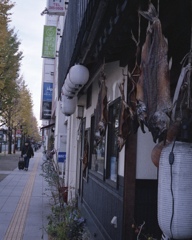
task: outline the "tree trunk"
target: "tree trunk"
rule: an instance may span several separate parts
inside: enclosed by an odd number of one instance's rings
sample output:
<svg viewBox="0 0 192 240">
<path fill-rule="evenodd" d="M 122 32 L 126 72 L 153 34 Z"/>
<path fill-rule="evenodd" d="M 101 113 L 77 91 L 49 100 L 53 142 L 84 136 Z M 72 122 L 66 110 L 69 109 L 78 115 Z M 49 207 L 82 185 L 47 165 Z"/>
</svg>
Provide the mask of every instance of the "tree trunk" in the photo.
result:
<svg viewBox="0 0 192 240">
<path fill-rule="evenodd" d="M 9 126 L 8 135 L 8 154 L 12 154 L 12 130 Z"/>
<path fill-rule="evenodd" d="M 14 127 L 14 143 L 13 152 L 15 155 L 16 149 L 16 127 Z"/>
</svg>

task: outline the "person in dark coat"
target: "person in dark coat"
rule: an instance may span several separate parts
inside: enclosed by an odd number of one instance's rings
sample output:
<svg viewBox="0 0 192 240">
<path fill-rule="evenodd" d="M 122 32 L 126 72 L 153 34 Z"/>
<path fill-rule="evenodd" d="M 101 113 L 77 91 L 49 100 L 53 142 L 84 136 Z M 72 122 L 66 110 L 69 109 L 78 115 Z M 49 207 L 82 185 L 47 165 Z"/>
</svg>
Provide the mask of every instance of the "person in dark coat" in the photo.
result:
<svg viewBox="0 0 192 240">
<path fill-rule="evenodd" d="M 27 171 L 28 171 L 29 163 L 30 158 L 34 156 L 33 148 L 31 146 L 29 142 L 25 142 L 25 144 L 23 148 L 22 149 L 21 153 L 21 157 L 24 157 L 24 161 L 25 167 L 23 168 Z"/>
</svg>

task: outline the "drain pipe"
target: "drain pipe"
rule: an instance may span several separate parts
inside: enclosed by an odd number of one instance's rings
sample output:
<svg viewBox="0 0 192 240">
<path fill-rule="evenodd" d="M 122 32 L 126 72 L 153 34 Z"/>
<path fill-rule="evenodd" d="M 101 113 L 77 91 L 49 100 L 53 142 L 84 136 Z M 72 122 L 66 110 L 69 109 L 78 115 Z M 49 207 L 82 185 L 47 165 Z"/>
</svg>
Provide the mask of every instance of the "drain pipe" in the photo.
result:
<svg viewBox="0 0 192 240">
<path fill-rule="evenodd" d="M 67 119 L 66 125 L 67 123 L 67 144 L 66 151 L 67 149 L 66 153 L 67 159 L 66 157 L 67 162 L 66 160 L 67 165 L 66 168 L 67 172 L 66 170 L 65 181 L 65 186 L 69 187 L 69 169 L 70 153 L 70 149 L 71 133 L 70 129 L 71 125 L 71 123 L 72 122 L 68 121 L 70 119 Z"/>
</svg>

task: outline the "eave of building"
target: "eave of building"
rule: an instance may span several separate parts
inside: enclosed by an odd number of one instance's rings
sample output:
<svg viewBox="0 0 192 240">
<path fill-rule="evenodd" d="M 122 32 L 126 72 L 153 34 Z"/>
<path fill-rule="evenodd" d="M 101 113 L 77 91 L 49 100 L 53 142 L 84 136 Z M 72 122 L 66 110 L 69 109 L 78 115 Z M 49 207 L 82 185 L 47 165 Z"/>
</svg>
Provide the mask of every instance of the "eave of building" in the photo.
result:
<svg viewBox="0 0 192 240">
<path fill-rule="evenodd" d="M 132 68 L 135 62 L 136 46 L 131 37 L 131 32 L 138 40 L 138 11 L 139 7 L 147 11 L 148 2 L 147 0 L 143 1 L 124 0 L 114 1 L 101 0 L 102 1 L 90 1 L 85 12 L 75 41 L 74 42 L 74 47 L 71 51 L 70 59 L 66 59 L 68 64 L 65 65 L 65 67 L 61 66 L 62 70 L 62 78 L 59 79 L 60 85 L 59 90 L 64 82 L 66 74 L 71 66 L 76 63 L 81 63 L 87 66 L 90 72 L 90 81 L 103 62 L 120 61 L 120 66 L 122 67 L 129 64 Z M 169 43 L 169 57 L 173 57 L 174 59 L 171 75 L 175 75 L 175 70 L 177 73 L 179 63 L 185 55 L 190 49 L 191 11 L 191 1 L 187 0 L 181 3 L 181 0 L 171 0 L 168 2 L 164 0 L 161 0 L 159 6 L 160 15 L 159 16 L 162 23 L 163 32 Z M 145 41 L 146 29 L 148 23 L 145 19 L 141 17 L 140 48 Z M 157 1 L 152 1 L 157 9 Z M 172 79 L 173 85 L 177 79 Z M 173 3 L 176 7 L 173 9 Z"/>
<path fill-rule="evenodd" d="M 91 72 L 95 67 L 95 61 L 99 62 L 103 59 L 102 55 L 104 54 L 107 61 L 111 61 L 113 59 L 119 58 L 119 54 L 122 52 L 123 42 L 125 43 L 128 37 L 123 35 L 118 37 L 119 45 L 121 49 L 118 49 L 118 45 L 113 46 L 115 42 L 112 38 L 115 29 L 119 29 L 123 13 L 126 9 L 128 0 L 122 1 L 116 1 L 103 0 L 99 1 L 90 1 L 85 12 L 84 17 L 81 22 L 80 28 L 75 40 L 71 38 L 74 44 L 69 44 L 69 40 L 65 39 L 67 36 L 70 24 L 71 8 L 69 3 L 68 13 L 69 19 L 66 19 L 66 22 L 63 35 L 64 36 L 62 40 L 59 52 L 59 91 L 60 91 L 70 67 L 76 63 L 81 63 L 87 66 Z M 111 47 L 107 49 L 105 47 L 108 42 Z M 72 48 L 67 50 L 67 44 Z M 109 41 L 110 36 L 113 42 Z M 104 40 L 103 37 L 103 33 L 105 33 Z M 63 62 L 65 57 L 65 63 Z"/>
</svg>

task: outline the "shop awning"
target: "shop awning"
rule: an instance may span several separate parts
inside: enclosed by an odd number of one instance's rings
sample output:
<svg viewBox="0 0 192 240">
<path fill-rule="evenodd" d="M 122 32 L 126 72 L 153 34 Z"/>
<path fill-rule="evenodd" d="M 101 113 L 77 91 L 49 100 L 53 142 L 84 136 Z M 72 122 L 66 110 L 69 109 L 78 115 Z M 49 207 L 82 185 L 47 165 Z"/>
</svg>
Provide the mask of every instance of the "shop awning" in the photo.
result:
<svg viewBox="0 0 192 240">
<path fill-rule="evenodd" d="M 56 125 L 54 124 L 56 123 L 52 123 L 52 124 L 47 125 L 40 128 L 42 130 L 43 129 L 50 128 Z"/>
</svg>

